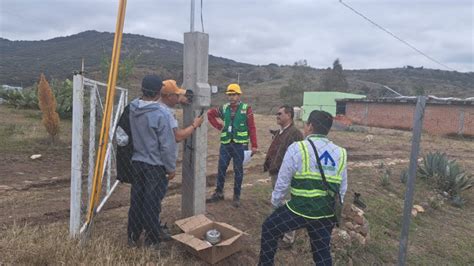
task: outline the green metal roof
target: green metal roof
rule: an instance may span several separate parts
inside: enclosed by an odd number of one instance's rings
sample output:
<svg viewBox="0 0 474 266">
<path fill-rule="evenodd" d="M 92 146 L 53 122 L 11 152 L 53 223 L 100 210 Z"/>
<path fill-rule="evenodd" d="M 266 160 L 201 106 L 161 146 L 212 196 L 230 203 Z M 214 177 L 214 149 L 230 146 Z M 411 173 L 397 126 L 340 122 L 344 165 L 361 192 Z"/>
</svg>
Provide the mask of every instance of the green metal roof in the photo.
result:
<svg viewBox="0 0 474 266">
<path fill-rule="evenodd" d="M 304 92 L 303 107 L 302 106 L 303 112 L 303 118 L 302 116 L 303 121 L 307 121 L 309 114 L 314 110 L 323 110 L 330 113 L 334 116 L 336 115 L 336 99 L 356 99 L 365 98 L 366 96 L 364 95 L 348 93 L 332 91 L 319 91 L 315 92 Z"/>
</svg>

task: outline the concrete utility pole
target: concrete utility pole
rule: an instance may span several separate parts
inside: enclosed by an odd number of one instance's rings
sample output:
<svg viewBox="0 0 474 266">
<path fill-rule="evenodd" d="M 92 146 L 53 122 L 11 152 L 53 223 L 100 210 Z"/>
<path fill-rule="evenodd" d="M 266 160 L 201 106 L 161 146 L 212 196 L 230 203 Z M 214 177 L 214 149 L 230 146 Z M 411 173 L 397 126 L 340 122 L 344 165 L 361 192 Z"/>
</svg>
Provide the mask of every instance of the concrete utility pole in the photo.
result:
<svg viewBox="0 0 474 266">
<path fill-rule="evenodd" d="M 77 237 L 78 235 L 81 224 L 81 200 L 82 168 L 83 158 L 82 160 L 83 150 L 83 105 L 84 101 L 83 82 L 82 74 L 75 74 L 73 77 L 73 114 L 72 129 L 71 174 L 70 208 L 70 224 L 69 229 L 71 237 Z"/>
<path fill-rule="evenodd" d="M 184 107 L 183 118 L 184 125 L 190 125 L 193 121 L 195 117 L 205 113 L 206 109 L 210 107 L 210 101 L 211 89 L 208 80 L 209 35 L 201 32 L 189 32 L 184 34 L 184 40 L 183 87 L 192 90 L 194 95 L 192 104 Z M 188 217 L 205 212 L 206 178 L 207 146 L 207 122 L 196 129 L 192 136 L 185 140 L 183 145 L 182 182 L 182 217 Z M 193 30 L 193 25 L 194 1 L 192 1 L 191 9 L 191 30 Z"/>
<path fill-rule="evenodd" d="M 193 0 L 191 0 L 191 5 L 190 22 L 190 32 L 194 32 L 194 22 L 195 18 L 194 20 L 195 10 L 195 1 Z"/>
</svg>

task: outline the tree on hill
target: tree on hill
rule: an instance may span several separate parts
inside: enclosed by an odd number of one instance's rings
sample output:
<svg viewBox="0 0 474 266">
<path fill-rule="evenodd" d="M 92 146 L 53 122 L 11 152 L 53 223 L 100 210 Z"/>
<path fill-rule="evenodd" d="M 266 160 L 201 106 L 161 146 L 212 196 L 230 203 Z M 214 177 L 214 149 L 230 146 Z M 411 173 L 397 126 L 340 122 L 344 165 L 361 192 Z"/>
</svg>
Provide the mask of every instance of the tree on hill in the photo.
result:
<svg viewBox="0 0 474 266">
<path fill-rule="evenodd" d="M 283 101 L 288 104 L 294 106 L 302 106 L 303 102 L 303 96 L 305 91 L 309 91 L 313 90 L 313 84 L 311 79 L 308 74 L 309 68 L 306 60 L 298 60 L 292 67 L 293 73 L 286 86 L 281 87 L 280 92 L 280 96 Z"/>
<path fill-rule="evenodd" d="M 335 91 L 346 92 L 349 90 L 349 86 L 344 74 L 342 65 L 339 60 L 340 59 L 336 59 L 333 64 L 333 68 L 328 68 L 324 74 L 322 75 L 321 82 L 321 86 L 323 90 L 328 91 Z"/>
<path fill-rule="evenodd" d="M 422 96 L 426 95 L 426 94 L 425 90 L 423 86 L 416 86 L 414 90 L 416 96 Z"/>
<path fill-rule="evenodd" d="M 128 57 L 121 58 L 118 69 L 118 73 L 117 82 L 120 85 L 125 86 L 129 86 L 129 77 L 133 74 L 136 63 L 138 60 L 139 56 L 126 56 Z M 101 62 L 101 72 L 103 80 L 108 80 L 111 59 L 110 56 L 102 55 Z"/>
</svg>

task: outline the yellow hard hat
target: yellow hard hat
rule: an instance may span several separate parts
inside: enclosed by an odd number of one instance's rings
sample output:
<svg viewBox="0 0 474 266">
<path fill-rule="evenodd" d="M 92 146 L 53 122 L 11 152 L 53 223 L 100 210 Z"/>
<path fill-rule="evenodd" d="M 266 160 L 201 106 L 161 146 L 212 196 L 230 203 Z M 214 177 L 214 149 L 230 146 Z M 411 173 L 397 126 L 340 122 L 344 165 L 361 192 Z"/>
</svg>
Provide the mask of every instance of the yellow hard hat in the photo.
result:
<svg viewBox="0 0 474 266">
<path fill-rule="evenodd" d="M 233 84 L 229 84 L 226 91 L 226 94 L 242 94 L 241 89 L 239 85 L 235 83 L 231 83 Z"/>
</svg>

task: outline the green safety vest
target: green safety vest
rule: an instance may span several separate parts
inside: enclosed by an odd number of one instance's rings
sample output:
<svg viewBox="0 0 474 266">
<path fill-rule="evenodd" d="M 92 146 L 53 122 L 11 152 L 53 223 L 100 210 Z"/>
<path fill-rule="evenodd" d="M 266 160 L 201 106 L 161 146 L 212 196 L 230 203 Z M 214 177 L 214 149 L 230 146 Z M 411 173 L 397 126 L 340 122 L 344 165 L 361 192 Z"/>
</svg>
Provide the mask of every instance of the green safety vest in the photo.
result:
<svg viewBox="0 0 474 266">
<path fill-rule="evenodd" d="M 326 191 L 322 177 L 319 171 L 315 172 L 310 172 L 310 163 L 316 164 L 316 161 L 312 162 L 309 161 L 310 155 L 307 149 L 312 149 L 311 144 L 305 144 L 305 141 L 299 141 L 298 143 L 300 152 L 302 156 L 302 171 L 295 174 L 291 181 L 291 200 L 287 202 L 287 207 L 294 213 L 300 216 L 311 219 L 319 219 L 333 217 L 334 215 L 334 193 L 331 191 Z M 339 191 L 342 180 L 342 172 L 345 168 L 347 157 L 345 148 L 340 148 L 340 153 L 339 162 L 336 163 L 336 175 L 328 175 L 325 171 L 325 176 L 328 183 L 335 191 Z"/>
<path fill-rule="evenodd" d="M 247 111 L 248 105 L 244 103 L 240 103 L 235 113 L 233 121 L 231 118 L 231 108 L 229 103 L 223 105 L 222 110 L 223 116 L 224 126 L 221 133 L 221 144 L 227 144 L 233 141 L 237 143 L 245 144 L 249 142 L 249 136 L 247 122 Z"/>
</svg>

